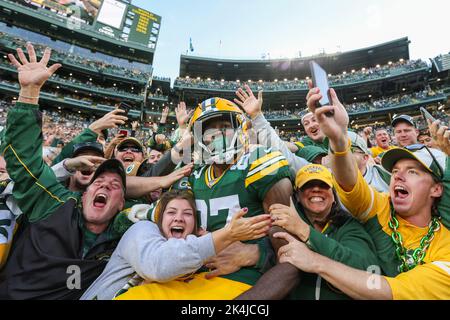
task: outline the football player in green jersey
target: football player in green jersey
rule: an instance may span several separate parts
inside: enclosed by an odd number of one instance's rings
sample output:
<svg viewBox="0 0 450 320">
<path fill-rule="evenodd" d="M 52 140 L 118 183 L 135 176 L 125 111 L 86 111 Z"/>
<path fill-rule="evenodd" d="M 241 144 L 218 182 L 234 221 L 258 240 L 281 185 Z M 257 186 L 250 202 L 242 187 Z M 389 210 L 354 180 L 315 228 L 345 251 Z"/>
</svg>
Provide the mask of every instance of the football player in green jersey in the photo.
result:
<svg viewBox="0 0 450 320">
<path fill-rule="evenodd" d="M 212 98 L 203 102 L 196 108 L 190 122 L 194 137 L 194 152 L 196 156 L 197 165 L 189 180 L 190 184 L 195 196 L 197 208 L 199 212 L 201 227 L 209 231 L 213 231 L 223 227 L 242 208 L 247 207 L 249 211 L 247 217 L 265 213 L 272 204 L 282 202 L 289 205 L 292 192 L 288 162 L 281 152 L 249 143 L 249 130 L 251 126 L 250 121 L 239 107 L 232 102 L 221 98 Z M 212 270 L 207 277 L 220 276 L 234 282 L 245 283 L 252 287 L 263 273 L 261 269 L 265 262 L 268 246 L 267 238 L 252 242 L 238 243 L 209 261 L 206 266 Z M 297 283 L 299 272 L 284 263 L 286 274 L 292 274 L 291 283 Z M 276 251 L 279 244 L 272 243 Z"/>
</svg>

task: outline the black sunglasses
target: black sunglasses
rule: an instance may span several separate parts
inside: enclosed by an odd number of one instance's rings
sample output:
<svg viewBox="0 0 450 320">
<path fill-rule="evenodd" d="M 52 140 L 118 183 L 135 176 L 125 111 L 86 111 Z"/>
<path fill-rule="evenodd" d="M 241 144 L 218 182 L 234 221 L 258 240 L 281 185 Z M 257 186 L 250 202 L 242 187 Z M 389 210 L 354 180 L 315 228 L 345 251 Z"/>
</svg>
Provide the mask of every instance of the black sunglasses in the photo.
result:
<svg viewBox="0 0 450 320">
<path fill-rule="evenodd" d="M 134 146 L 122 146 L 117 149 L 120 152 L 125 152 L 129 150 L 129 151 L 137 153 L 142 152 L 142 149 L 138 147 Z"/>
<path fill-rule="evenodd" d="M 426 145 L 422 144 L 415 144 L 407 146 L 404 148 L 412 152 L 418 151 L 424 149 L 426 149 L 428 153 L 429 153 L 439 172 L 439 174 L 438 178 L 442 179 L 444 175 L 444 172 L 439 163 L 431 151 Z M 433 163 L 429 166 L 431 170 L 431 166 Z"/>
</svg>

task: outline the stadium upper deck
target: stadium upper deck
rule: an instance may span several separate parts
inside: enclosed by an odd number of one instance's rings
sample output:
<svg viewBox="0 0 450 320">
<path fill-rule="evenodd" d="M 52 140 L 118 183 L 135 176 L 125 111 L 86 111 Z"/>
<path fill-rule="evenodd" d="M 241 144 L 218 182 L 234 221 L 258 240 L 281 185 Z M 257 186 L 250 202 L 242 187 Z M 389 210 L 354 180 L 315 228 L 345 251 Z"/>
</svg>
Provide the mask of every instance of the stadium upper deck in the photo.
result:
<svg viewBox="0 0 450 320">
<path fill-rule="evenodd" d="M 309 68 L 309 61 L 314 60 L 322 66 L 328 72 L 332 74 L 337 74 L 347 71 L 373 67 L 401 60 L 409 60 L 409 39 L 406 37 L 385 43 L 366 48 L 335 54 L 324 54 L 310 57 L 290 59 L 258 60 L 232 60 L 190 56 L 188 55 L 181 55 L 180 60 L 180 77 L 202 78 L 203 79 L 209 78 L 217 80 L 223 79 L 227 81 L 234 81 L 238 79 L 242 81 L 253 80 L 274 81 L 274 79 L 292 79 L 296 78 L 303 79 L 310 75 Z"/>
</svg>

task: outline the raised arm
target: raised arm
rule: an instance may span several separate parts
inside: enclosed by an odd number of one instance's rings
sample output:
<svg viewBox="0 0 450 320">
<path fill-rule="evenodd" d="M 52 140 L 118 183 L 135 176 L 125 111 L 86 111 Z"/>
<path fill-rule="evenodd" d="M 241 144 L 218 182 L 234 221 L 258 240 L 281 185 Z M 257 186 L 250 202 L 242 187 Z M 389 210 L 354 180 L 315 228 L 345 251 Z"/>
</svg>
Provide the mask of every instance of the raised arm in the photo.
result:
<svg viewBox="0 0 450 320">
<path fill-rule="evenodd" d="M 280 261 L 289 263 L 305 272 L 318 274 L 331 284 L 346 294 L 354 299 L 375 299 L 388 300 L 392 299 L 392 292 L 388 282 L 385 278 L 378 274 L 360 270 L 350 267 L 321 255 L 312 251 L 303 243 L 297 240 L 287 233 L 279 233 L 274 236 L 289 242 L 278 251 Z"/>
<path fill-rule="evenodd" d="M 282 263 L 280 262 L 263 274 L 256 284 L 252 288 L 236 298 L 236 300 L 279 300 L 284 298 L 299 284 L 301 275 L 298 269 L 294 266 L 288 263 Z M 290 204 L 292 192 L 292 183 L 287 179 L 281 180 L 270 189 L 265 198 L 263 203 L 265 212 L 269 212 L 269 208 L 276 203 L 281 203 L 286 205 Z M 284 231 L 285 230 L 277 226 L 272 226 L 270 233 L 270 238 L 273 248 L 277 253 L 278 249 L 287 243 L 285 241 L 272 237 L 275 233 Z"/>
<path fill-rule="evenodd" d="M 256 98 L 249 86 L 245 85 L 245 91 L 241 88 L 236 91 L 237 99 L 233 100 L 251 117 L 253 128 L 257 134 L 257 141 L 254 142 L 264 146 L 273 148 L 280 151 L 288 161 L 291 172 L 295 177 L 296 172 L 309 163 L 305 160 L 293 154 L 286 144 L 278 135 L 265 118 L 262 111 L 263 100 L 262 91 L 258 92 L 258 98 Z"/>
<path fill-rule="evenodd" d="M 436 142 L 439 149 L 441 149 L 447 156 L 446 163 L 446 167 L 442 169 L 444 169 L 444 176 L 442 182 L 444 185 L 444 192 L 438 204 L 438 211 L 442 219 L 442 223 L 450 230 L 450 131 L 448 127 L 443 125 L 438 121 L 431 123 L 428 119 L 428 123 L 431 135 Z"/>
<path fill-rule="evenodd" d="M 57 181 L 54 173 L 44 162 L 42 156 L 42 115 L 37 105 L 41 88 L 47 80 L 61 65 L 57 64 L 47 68 L 47 64 L 50 58 L 50 48 L 46 49 L 41 60 L 37 62 L 36 54 L 32 45 L 28 43 L 27 48 L 29 56 L 29 62 L 21 48 L 17 49 L 20 64 L 12 54 L 8 55 L 9 59 L 18 70 L 21 89 L 19 95 L 18 103 L 9 111 L 4 143 L 2 148 L 7 165 L 7 171 L 15 183 L 13 195 L 22 211 L 26 214 L 31 221 L 41 220 L 66 200 L 72 194 Z"/>
<path fill-rule="evenodd" d="M 178 239 L 172 238 L 168 240 L 162 236 L 156 224 L 149 222 L 139 222 L 131 227 L 124 236 L 120 249 L 120 253 L 144 279 L 165 282 L 184 274 L 195 271 L 200 268 L 206 259 L 220 252 L 234 242 L 258 239 L 266 235 L 269 229 L 270 215 L 263 215 L 247 218 L 242 217 L 248 212 L 245 208 L 234 216 L 229 224 L 222 228 L 211 233 L 198 237 L 191 235 L 184 239 Z"/>
<path fill-rule="evenodd" d="M 131 176 L 127 177 L 127 190 L 126 197 L 134 199 L 142 197 L 149 194 L 151 192 L 157 190 L 161 188 L 168 188 L 174 183 L 182 178 L 188 176 L 191 172 L 194 164 L 190 164 L 173 172 L 168 175 L 160 177 L 133 177 Z"/>
<path fill-rule="evenodd" d="M 101 131 L 109 129 L 116 128 L 120 125 L 124 124 L 128 118 L 121 115 L 124 111 L 120 109 L 115 109 L 89 125 L 90 126 L 66 145 L 64 147 L 61 152 L 58 156 L 53 162 L 53 164 L 59 163 L 63 160 L 72 156 L 73 150 L 74 145 L 84 142 L 95 142 L 100 134 L 103 132 Z"/>
<path fill-rule="evenodd" d="M 351 147 L 351 143 L 347 134 L 349 119 L 348 115 L 344 107 L 339 100 L 334 89 L 330 89 L 330 94 L 333 105 L 317 108 L 316 106 L 322 97 L 322 94 L 327 94 L 320 92 L 319 88 L 311 88 L 313 83 L 309 82 L 310 90 L 307 96 L 307 105 L 310 111 L 314 113 L 316 118 L 319 123 L 322 132 L 329 138 L 332 155 L 332 171 L 337 182 L 346 191 L 351 191 L 357 183 L 358 169 L 355 161 L 352 156 Z"/>
</svg>

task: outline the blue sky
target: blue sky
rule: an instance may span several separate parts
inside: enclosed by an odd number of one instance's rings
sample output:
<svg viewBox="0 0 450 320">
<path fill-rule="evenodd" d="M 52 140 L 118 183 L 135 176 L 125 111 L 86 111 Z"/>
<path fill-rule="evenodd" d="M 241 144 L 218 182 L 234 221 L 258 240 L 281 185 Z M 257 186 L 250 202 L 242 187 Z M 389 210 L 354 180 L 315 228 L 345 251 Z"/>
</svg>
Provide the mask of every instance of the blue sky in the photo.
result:
<svg viewBox="0 0 450 320">
<path fill-rule="evenodd" d="M 429 0 L 425 1 L 407 0 L 280 0 L 273 1 L 262 0 L 132 0 L 134 4 L 162 16 L 162 24 L 154 61 L 154 75 L 169 76 L 173 79 L 179 74 L 179 56 L 188 50 L 190 37 L 195 50 L 192 54 L 200 56 L 230 58 L 259 59 L 265 53 L 270 53 L 270 58 L 297 57 L 301 51 L 303 57 L 317 54 L 323 50 L 327 53 L 357 49 L 407 36 L 411 39 L 410 54 L 412 59 L 433 57 L 450 51 L 450 20 L 448 16 L 450 9 L 450 0 Z"/>
</svg>

